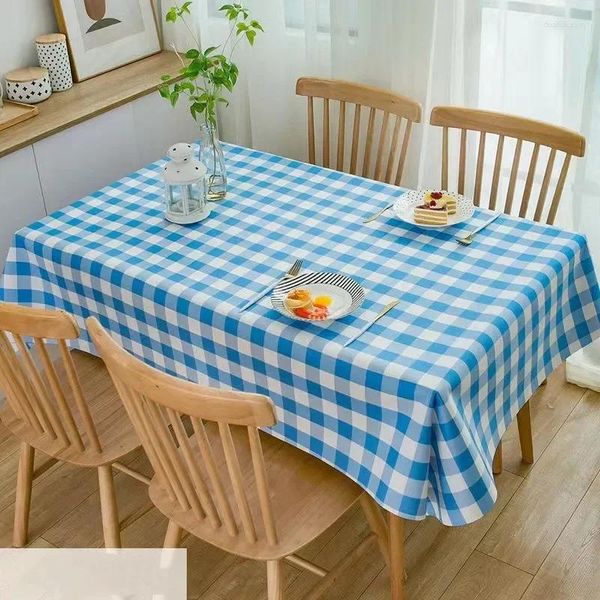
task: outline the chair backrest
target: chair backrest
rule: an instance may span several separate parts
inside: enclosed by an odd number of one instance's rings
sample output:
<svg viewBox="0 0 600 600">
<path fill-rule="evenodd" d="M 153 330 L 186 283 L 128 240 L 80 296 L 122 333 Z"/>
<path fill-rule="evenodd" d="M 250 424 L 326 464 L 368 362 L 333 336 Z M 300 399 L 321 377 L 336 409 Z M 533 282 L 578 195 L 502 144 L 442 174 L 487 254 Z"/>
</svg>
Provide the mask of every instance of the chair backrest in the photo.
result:
<svg viewBox="0 0 600 600">
<path fill-rule="evenodd" d="M 79 329 L 73 317 L 65 312 L 26 307 L 0 302 L 0 381 L 5 392 L 7 401 L 15 416 L 40 436 L 46 436 L 50 440 L 61 440 L 60 450 L 71 448 L 76 452 L 83 453 L 87 450 L 100 453 L 102 449 L 92 417 L 83 395 L 79 379 L 66 340 L 79 338 Z M 48 348 L 48 342 L 56 342 L 67 382 L 61 380 Z M 68 402 L 70 396 L 75 402 Z"/>
<path fill-rule="evenodd" d="M 243 537 L 249 543 L 260 541 L 269 544 L 277 544 L 277 532 L 271 506 L 263 454 L 258 427 L 275 425 L 276 420 L 273 403 L 265 396 L 210 388 L 174 377 L 150 367 L 121 348 L 94 318 L 87 319 L 88 330 L 98 351 L 105 363 L 153 467 L 160 486 L 182 511 L 190 511 L 198 521 L 206 519 L 215 530 L 224 525 L 230 535 Z M 246 444 L 235 444 L 231 429 L 236 426 L 247 429 Z M 245 482 L 240 466 L 241 459 L 253 469 L 253 489 Z M 259 498 L 260 517 L 251 511 L 249 498 Z M 225 459 L 226 469 L 218 468 L 217 454 Z M 214 438 L 207 434 L 217 429 L 220 444 L 214 444 Z M 191 423 L 191 432 L 185 429 Z M 233 490 L 232 499 L 227 490 Z"/>
<path fill-rule="evenodd" d="M 449 129 L 460 130 L 460 142 L 458 154 L 458 193 L 464 194 L 467 163 L 468 132 L 478 132 L 476 145 L 477 153 L 473 198 L 476 205 L 480 205 L 483 183 L 487 135 L 497 136 L 496 151 L 488 201 L 488 208 L 496 209 L 499 185 L 502 171 L 505 140 L 512 138 L 515 142 L 503 211 L 508 214 L 512 214 L 524 143 L 533 144 L 520 201 L 515 207 L 520 217 L 528 217 L 528 210 L 534 220 L 553 224 L 568 172 L 572 156 L 582 157 L 585 152 L 585 138 L 576 132 L 546 123 L 521 117 L 496 112 L 449 106 L 437 106 L 432 109 L 430 123 L 443 128 L 442 151 L 441 188 L 448 189 L 449 171 Z M 530 205 L 541 149 L 546 148 L 547 158 L 535 205 Z M 558 152 L 564 154 L 557 180 L 553 174 Z M 554 191 L 550 204 L 546 206 L 549 189 L 554 185 Z"/>
<path fill-rule="evenodd" d="M 336 169 L 399 185 L 402 179 L 413 123 L 421 122 L 421 104 L 409 98 L 380 88 L 344 81 L 304 77 L 297 81 L 296 94 L 308 97 L 308 142 L 309 162 L 316 165 L 315 117 L 314 98 L 323 98 L 321 164 L 326 167 L 330 167 L 330 104 L 337 103 L 337 124 Z M 346 157 L 347 136 L 346 105 L 354 105 L 349 163 Z M 363 108 L 368 109 L 368 121 L 364 141 L 361 145 L 361 121 Z M 373 147 L 377 150 L 373 159 Z M 375 124 L 380 119 L 380 125 Z"/>
</svg>

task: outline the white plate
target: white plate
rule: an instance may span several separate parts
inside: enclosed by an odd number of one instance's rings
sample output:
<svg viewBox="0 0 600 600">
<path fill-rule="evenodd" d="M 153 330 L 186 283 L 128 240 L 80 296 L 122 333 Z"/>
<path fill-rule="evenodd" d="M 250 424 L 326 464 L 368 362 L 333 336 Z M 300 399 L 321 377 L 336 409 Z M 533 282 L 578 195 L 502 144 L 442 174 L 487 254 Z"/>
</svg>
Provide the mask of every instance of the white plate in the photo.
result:
<svg viewBox="0 0 600 600">
<path fill-rule="evenodd" d="M 423 204 L 425 195 L 432 191 L 442 191 L 440 190 L 412 190 L 397 199 L 393 207 L 394 212 L 396 217 L 405 222 L 421 228 L 430 229 L 442 229 L 469 220 L 473 215 L 475 208 L 471 199 L 467 198 L 462 195 L 450 192 L 442 192 L 457 199 L 457 212 L 453 215 L 448 215 L 448 223 L 444 225 L 423 224 L 414 222 L 414 208 L 419 205 Z"/>
<path fill-rule="evenodd" d="M 282 280 L 274 289 L 271 297 L 272 305 L 277 311 L 291 319 L 314 323 L 322 323 L 342 318 L 354 312 L 362 303 L 364 299 L 364 290 L 356 281 L 340 273 L 324 272 L 314 272 L 312 273 L 304 273 L 294 278 Z M 323 295 L 331 297 L 332 302 L 329 308 L 330 312 L 328 319 L 317 320 L 300 317 L 287 309 L 284 302 L 289 292 L 297 287 L 308 290 L 312 297 Z"/>
</svg>

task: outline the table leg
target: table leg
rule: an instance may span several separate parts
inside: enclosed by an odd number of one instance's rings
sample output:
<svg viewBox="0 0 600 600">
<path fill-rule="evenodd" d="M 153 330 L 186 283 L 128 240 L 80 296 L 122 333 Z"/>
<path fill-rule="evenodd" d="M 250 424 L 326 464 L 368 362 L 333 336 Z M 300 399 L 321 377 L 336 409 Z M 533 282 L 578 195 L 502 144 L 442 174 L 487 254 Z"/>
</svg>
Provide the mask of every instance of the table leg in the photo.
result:
<svg viewBox="0 0 600 600">
<path fill-rule="evenodd" d="M 494 455 L 492 467 L 494 475 L 498 475 L 502 473 L 503 469 L 503 460 L 502 441 L 500 441 L 497 447 Z"/>
<path fill-rule="evenodd" d="M 405 600 L 404 587 L 404 519 L 388 512 L 390 549 L 390 566 L 391 600 Z"/>
</svg>

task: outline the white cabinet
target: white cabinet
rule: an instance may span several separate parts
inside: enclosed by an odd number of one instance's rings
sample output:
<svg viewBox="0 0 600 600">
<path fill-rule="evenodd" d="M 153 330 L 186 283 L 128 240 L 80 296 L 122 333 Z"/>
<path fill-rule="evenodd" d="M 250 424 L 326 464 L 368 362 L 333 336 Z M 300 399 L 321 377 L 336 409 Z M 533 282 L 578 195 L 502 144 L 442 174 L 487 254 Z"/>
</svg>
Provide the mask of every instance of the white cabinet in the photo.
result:
<svg viewBox="0 0 600 600">
<path fill-rule="evenodd" d="M 2 268 L 8 247 L 16 230 L 89 194 L 164 156 L 170 145 L 180 141 L 195 141 L 198 137 L 197 129 L 184 101 L 174 109 L 156 93 L 152 93 L 46 138 L 28 147 L 0 158 L 0 208 L 2 215 L 0 226 L 0 269 Z"/>
<path fill-rule="evenodd" d="M 195 125 L 185 103 L 174 108 L 157 94 L 153 93 L 35 143 L 34 148 L 40 180 L 48 213 L 55 211 L 87 195 L 164 156 L 169 146 L 174 142 L 195 140 L 198 136 Z"/>
<path fill-rule="evenodd" d="M 83 197 L 139 168 L 132 105 L 127 104 L 44 139 L 34 144 L 34 148 L 40 180 L 48 213 L 55 211 Z"/>
<path fill-rule="evenodd" d="M 2 268 L 15 231 L 38 219 L 42 218 L 45 214 L 43 198 L 36 170 L 35 160 L 32 147 L 28 147 L 16 151 L 0 159 L 0 212 L 3 216 L 0 220 L 0 268 Z"/>
</svg>

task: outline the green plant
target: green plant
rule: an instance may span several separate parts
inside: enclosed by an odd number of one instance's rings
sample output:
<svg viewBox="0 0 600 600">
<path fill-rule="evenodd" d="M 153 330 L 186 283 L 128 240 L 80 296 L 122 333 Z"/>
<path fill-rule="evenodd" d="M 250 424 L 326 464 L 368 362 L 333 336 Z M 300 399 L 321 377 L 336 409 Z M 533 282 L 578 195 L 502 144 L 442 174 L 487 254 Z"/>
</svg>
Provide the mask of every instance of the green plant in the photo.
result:
<svg viewBox="0 0 600 600">
<path fill-rule="evenodd" d="M 258 32 L 264 31 L 260 23 L 250 17 L 250 11 L 240 4 L 225 4 L 218 10 L 224 12 L 231 25 L 228 35 L 222 45 L 207 48 L 203 51 L 186 18 L 190 13 L 191 1 L 186 1 L 182 5 L 178 4 L 170 8 L 166 15 L 166 21 L 173 23 L 180 21 L 184 23 L 193 39 L 196 47 L 188 49 L 183 56 L 176 51 L 183 65 L 179 72 L 181 79 L 173 84 L 166 83 L 174 78 L 170 75 L 164 75 L 160 78 L 164 82 L 159 89 L 160 95 L 175 106 L 182 97 L 187 96 L 190 104 L 190 111 L 194 119 L 203 119 L 207 125 L 216 126 L 216 110 L 219 103 L 229 104 L 223 96 L 223 89 L 231 93 L 238 79 L 238 67 L 231 60 L 237 46 L 241 40 L 246 40 L 252 47 Z"/>
</svg>

